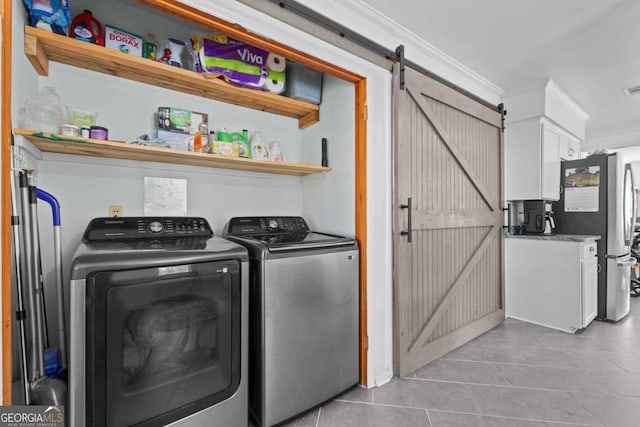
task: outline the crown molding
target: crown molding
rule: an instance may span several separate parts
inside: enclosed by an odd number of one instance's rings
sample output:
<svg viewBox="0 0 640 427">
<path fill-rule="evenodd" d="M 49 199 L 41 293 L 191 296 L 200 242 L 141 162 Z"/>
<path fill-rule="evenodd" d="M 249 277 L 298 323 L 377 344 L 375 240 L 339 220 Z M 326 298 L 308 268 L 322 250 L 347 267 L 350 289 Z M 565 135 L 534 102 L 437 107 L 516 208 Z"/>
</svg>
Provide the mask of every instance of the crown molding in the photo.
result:
<svg viewBox="0 0 640 427">
<path fill-rule="evenodd" d="M 591 116 L 586 112 L 580 107 L 552 80 L 549 78 L 546 87 L 558 97 L 564 105 L 578 117 L 585 121 Z"/>
<path fill-rule="evenodd" d="M 619 148 L 632 147 L 640 145 L 640 127 L 632 127 L 613 131 L 587 135 L 586 139 L 582 144 L 583 150 L 587 148 L 595 149 L 602 148 Z"/>
</svg>

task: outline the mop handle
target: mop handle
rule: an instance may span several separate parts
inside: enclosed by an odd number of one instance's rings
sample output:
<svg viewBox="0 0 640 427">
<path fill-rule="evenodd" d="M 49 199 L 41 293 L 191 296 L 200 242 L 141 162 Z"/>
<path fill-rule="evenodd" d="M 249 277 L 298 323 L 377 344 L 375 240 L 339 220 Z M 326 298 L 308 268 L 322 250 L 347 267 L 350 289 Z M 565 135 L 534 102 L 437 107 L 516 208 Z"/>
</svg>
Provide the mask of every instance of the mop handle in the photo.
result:
<svg viewBox="0 0 640 427">
<path fill-rule="evenodd" d="M 51 206 L 53 218 L 53 226 L 61 226 L 60 215 L 60 205 L 57 199 L 52 195 L 43 190 L 38 188 L 36 190 L 37 198 L 43 200 Z"/>
<path fill-rule="evenodd" d="M 60 205 L 57 199 L 52 195 L 41 189 L 36 189 L 36 196 L 50 205 L 52 211 L 54 231 L 54 237 L 56 280 L 57 295 L 58 329 L 60 352 L 60 365 L 62 370 L 67 367 L 66 340 L 64 300 L 62 262 L 62 248 L 60 234 L 60 228 L 61 224 L 60 217 Z"/>
</svg>

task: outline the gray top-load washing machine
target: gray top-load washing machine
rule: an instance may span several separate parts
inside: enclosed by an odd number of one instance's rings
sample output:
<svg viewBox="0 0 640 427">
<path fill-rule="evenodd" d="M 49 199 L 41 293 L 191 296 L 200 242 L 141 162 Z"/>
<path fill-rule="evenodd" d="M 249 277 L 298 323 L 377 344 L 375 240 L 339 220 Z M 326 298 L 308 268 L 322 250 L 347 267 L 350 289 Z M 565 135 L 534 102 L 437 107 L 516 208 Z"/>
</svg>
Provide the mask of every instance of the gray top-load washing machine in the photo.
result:
<svg viewBox="0 0 640 427">
<path fill-rule="evenodd" d="M 190 217 L 125 217 L 92 219 L 72 260 L 70 288 L 70 327 L 69 410 L 71 427 L 140 425 L 151 426 L 174 424 L 184 426 L 246 427 L 248 423 L 248 254 L 243 246 L 215 237 L 206 219 Z"/>
<path fill-rule="evenodd" d="M 318 405 L 357 384 L 359 379 L 359 251 L 355 239 L 311 231 L 302 217 L 234 217 L 225 227 L 223 236 L 248 247 L 251 267 L 250 296 L 250 369 L 249 404 L 251 414 L 258 426 L 269 426 L 280 423 Z"/>
</svg>

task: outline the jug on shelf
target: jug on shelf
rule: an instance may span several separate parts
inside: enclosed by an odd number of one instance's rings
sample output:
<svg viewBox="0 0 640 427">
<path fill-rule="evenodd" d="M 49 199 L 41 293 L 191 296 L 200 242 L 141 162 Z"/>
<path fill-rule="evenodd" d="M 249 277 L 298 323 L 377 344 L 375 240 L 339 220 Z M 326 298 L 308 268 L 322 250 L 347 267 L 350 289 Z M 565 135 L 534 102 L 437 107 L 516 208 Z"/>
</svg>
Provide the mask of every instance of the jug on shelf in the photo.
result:
<svg viewBox="0 0 640 427">
<path fill-rule="evenodd" d="M 257 131 L 253 133 L 251 140 L 251 157 L 256 160 L 269 160 L 270 156 L 269 148 L 264 142 L 260 132 Z"/>
<path fill-rule="evenodd" d="M 104 30 L 102 24 L 93 16 L 91 11 L 85 9 L 84 12 L 74 17 L 71 23 L 69 34 L 71 38 L 104 46 Z"/>
</svg>

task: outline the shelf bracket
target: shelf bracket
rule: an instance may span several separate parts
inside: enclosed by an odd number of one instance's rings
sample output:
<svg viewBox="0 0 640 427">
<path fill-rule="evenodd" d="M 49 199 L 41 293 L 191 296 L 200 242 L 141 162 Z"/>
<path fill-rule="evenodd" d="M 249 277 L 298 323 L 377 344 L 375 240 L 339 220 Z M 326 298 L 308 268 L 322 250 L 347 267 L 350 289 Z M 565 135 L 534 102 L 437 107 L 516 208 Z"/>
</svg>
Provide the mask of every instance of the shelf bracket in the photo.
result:
<svg viewBox="0 0 640 427">
<path fill-rule="evenodd" d="M 25 53 L 38 75 L 48 77 L 49 63 L 48 58 L 43 48 L 36 37 L 29 34 L 25 34 Z"/>
<path fill-rule="evenodd" d="M 316 110 L 307 114 L 299 119 L 298 122 L 299 129 L 304 129 L 313 125 L 319 122 L 320 118 L 319 117 L 319 112 L 320 111 Z"/>
</svg>

